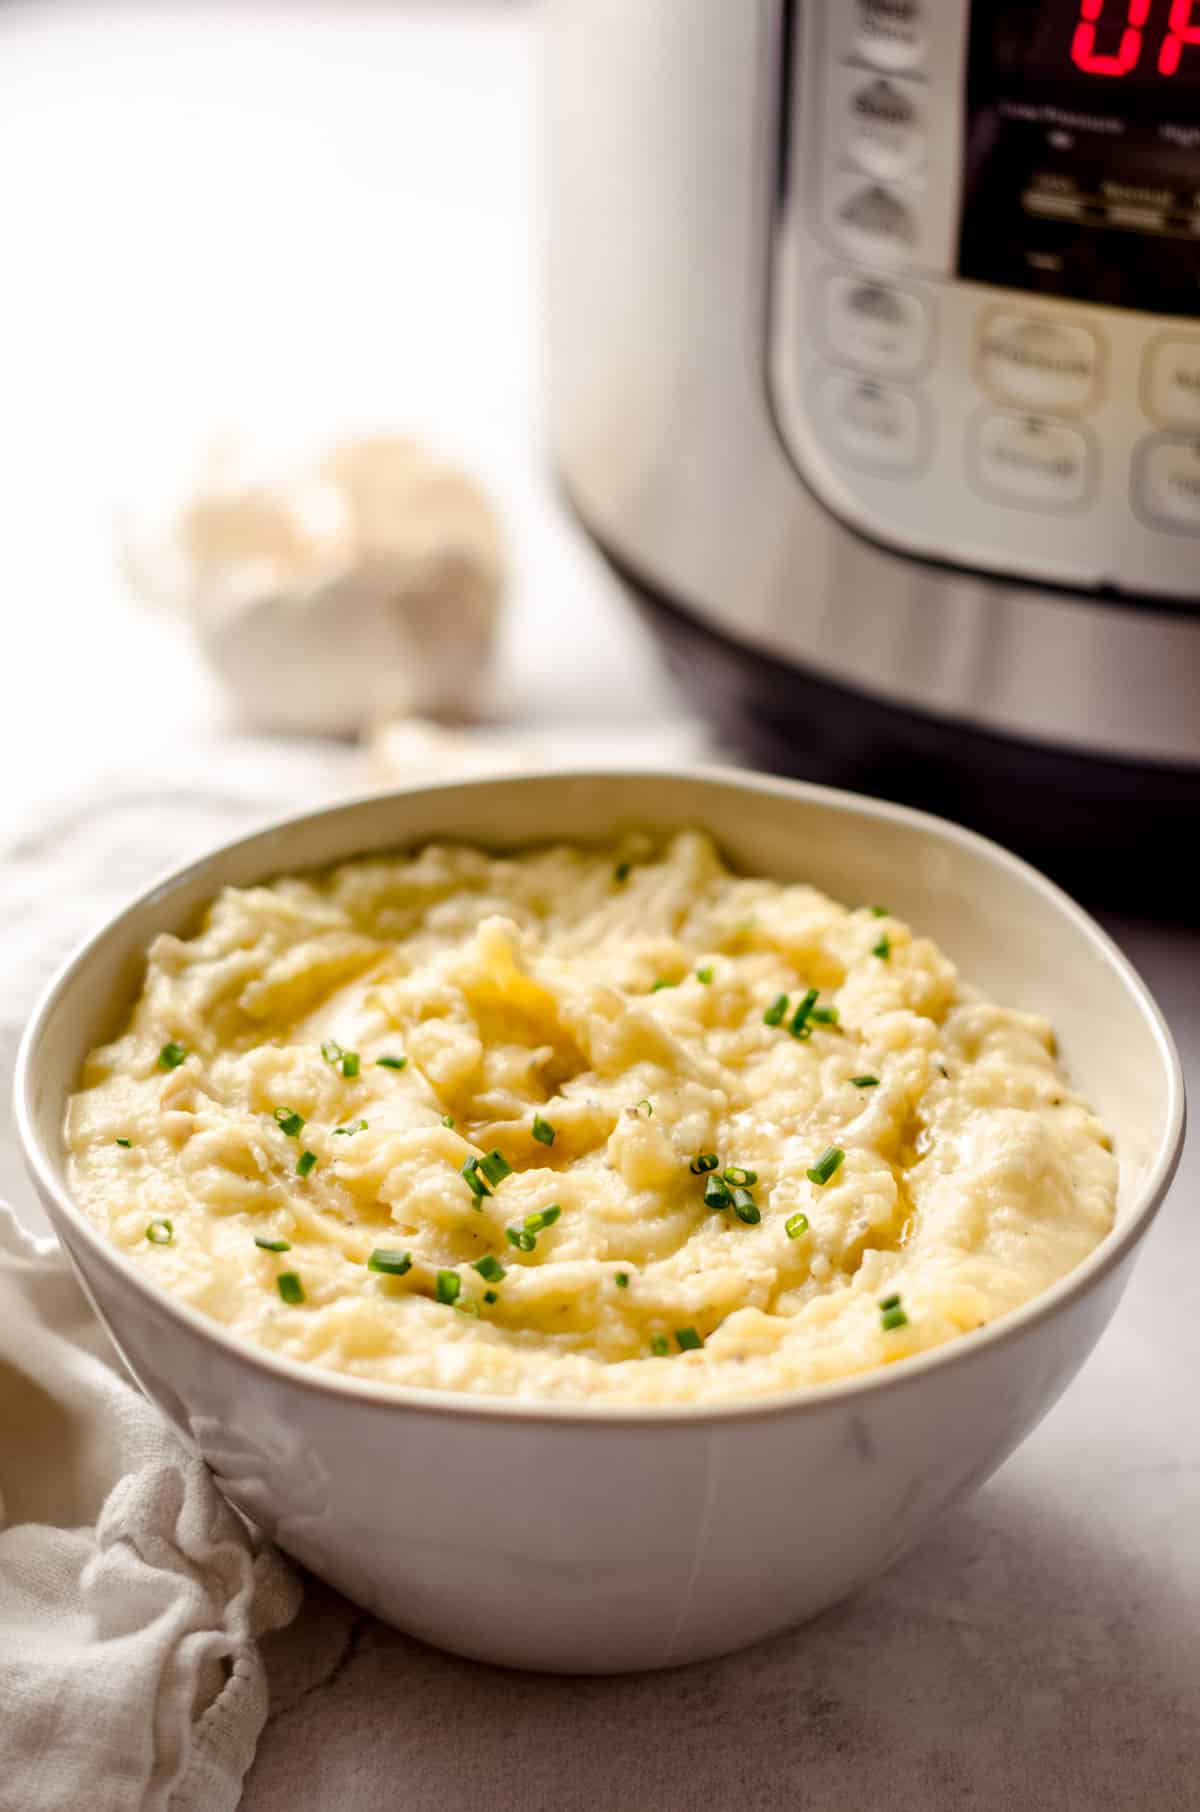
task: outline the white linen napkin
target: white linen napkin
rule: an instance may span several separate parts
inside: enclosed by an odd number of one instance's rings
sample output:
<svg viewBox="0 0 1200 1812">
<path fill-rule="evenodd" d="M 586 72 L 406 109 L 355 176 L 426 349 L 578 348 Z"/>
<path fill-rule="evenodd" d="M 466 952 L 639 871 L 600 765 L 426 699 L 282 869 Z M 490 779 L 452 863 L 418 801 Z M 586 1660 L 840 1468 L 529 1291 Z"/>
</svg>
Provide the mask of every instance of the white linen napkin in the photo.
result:
<svg viewBox="0 0 1200 1812">
<path fill-rule="evenodd" d="M 233 1812 L 267 1711 L 267 1683 L 255 1638 L 290 1621 L 302 1595 L 295 1574 L 224 1504 L 206 1468 L 128 1377 L 56 1245 L 31 1241 L 0 1202 L 0 1809 L 4 1812 Z"/>
</svg>

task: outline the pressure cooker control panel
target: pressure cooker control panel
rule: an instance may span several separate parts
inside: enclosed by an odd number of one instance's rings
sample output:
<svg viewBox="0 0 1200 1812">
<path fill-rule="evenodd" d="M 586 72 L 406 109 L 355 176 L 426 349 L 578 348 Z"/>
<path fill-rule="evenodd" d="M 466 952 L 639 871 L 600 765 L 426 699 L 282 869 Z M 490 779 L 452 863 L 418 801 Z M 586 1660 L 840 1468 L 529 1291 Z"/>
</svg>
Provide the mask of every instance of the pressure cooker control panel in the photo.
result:
<svg viewBox="0 0 1200 1812">
<path fill-rule="evenodd" d="M 795 11 L 787 95 L 788 177 L 774 239 L 770 377 L 779 428 L 801 473 L 830 509 L 874 539 L 909 552 L 1037 579 L 1192 601 L 1200 595 L 1200 0 L 809 0 Z"/>
</svg>

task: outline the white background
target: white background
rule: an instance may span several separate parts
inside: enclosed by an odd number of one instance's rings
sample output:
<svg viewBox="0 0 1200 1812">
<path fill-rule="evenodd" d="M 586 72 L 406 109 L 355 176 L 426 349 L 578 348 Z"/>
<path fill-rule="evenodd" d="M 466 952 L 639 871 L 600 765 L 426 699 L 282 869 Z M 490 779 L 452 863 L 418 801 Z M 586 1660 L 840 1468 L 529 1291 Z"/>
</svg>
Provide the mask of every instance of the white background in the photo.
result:
<svg viewBox="0 0 1200 1812">
<path fill-rule="evenodd" d="M 533 72 L 527 16 L 507 6 L 246 3 L 107 5 L 20 1 L 0 7 L 0 588 L 6 677 L 0 721 L 0 828 L 97 768 L 138 763 L 148 775 L 178 741 L 223 721 L 220 698 L 179 627 L 136 604 L 116 558 L 122 524 L 170 490 L 209 436 L 226 428 L 287 439 L 377 427 L 420 432 L 483 475 L 508 520 L 517 567 L 514 602 L 494 693 L 496 715 L 525 721 L 644 720 L 663 706 L 663 685 L 643 637 L 602 566 L 558 510 L 542 457 L 536 388 L 538 325 L 533 214 Z"/>
</svg>

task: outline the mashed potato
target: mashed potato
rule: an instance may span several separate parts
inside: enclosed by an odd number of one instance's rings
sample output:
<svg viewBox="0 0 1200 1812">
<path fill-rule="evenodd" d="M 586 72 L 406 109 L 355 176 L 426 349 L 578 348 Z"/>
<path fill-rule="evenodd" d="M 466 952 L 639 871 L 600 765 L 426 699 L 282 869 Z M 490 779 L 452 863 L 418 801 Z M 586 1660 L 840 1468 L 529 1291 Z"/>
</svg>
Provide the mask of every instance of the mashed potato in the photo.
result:
<svg viewBox="0 0 1200 1812">
<path fill-rule="evenodd" d="M 1104 1129 L 1061 1074 L 1047 1023 L 975 997 L 939 950 L 875 905 L 840 906 L 812 888 L 732 875 L 705 836 L 689 831 L 662 845 L 640 837 L 604 852 L 559 846 L 507 857 L 442 845 L 220 895 L 194 938 L 158 937 L 127 1030 L 91 1056 L 66 1117 L 73 1187 L 87 1214 L 156 1283 L 265 1349 L 361 1378 L 510 1397 L 612 1403 L 699 1403 L 756 1396 L 862 1373 L 968 1333 L 1034 1297 L 1082 1260 L 1113 1224 L 1117 1168 Z"/>
</svg>

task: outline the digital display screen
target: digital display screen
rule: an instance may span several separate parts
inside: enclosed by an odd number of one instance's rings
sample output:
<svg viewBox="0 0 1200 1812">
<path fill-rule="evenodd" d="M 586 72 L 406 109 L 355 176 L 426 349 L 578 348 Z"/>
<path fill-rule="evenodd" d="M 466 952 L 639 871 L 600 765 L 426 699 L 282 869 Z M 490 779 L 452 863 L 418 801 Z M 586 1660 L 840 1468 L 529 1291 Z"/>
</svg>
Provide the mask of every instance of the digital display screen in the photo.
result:
<svg viewBox="0 0 1200 1812">
<path fill-rule="evenodd" d="M 1047 75 L 1062 74 L 1152 88 L 1178 79 L 1200 88 L 1200 0 L 1067 0 L 1038 7 L 1033 45 L 1034 69 L 1041 68 Z"/>
<path fill-rule="evenodd" d="M 968 142 L 959 261 L 960 274 L 975 280 L 1159 312 L 1200 316 L 1200 0 L 977 0 L 972 9 L 967 79 Z"/>
</svg>

